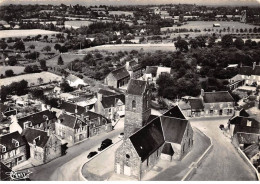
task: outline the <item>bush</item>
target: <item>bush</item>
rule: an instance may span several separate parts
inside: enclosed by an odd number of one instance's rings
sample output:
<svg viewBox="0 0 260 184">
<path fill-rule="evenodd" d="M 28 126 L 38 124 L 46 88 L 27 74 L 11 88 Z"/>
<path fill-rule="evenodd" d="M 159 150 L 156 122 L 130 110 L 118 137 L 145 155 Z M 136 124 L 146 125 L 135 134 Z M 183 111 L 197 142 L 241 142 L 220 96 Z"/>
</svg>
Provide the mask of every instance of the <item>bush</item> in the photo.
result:
<svg viewBox="0 0 260 184">
<path fill-rule="evenodd" d="M 14 74 L 13 70 L 6 70 L 5 72 L 5 76 L 8 77 L 14 76 Z"/>
</svg>

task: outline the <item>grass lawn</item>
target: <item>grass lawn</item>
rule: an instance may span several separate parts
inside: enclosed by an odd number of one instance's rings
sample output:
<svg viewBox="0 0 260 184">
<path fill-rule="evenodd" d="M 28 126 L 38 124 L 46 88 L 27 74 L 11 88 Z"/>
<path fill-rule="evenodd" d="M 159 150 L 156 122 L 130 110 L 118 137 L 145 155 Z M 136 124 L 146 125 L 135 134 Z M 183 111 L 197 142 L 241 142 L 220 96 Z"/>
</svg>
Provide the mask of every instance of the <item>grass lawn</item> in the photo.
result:
<svg viewBox="0 0 260 184">
<path fill-rule="evenodd" d="M 18 66 L 0 66 L 0 76 L 1 74 L 5 75 L 5 71 L 8 70 L 13 70 L 15 75 L 20 74 L 24 72 L 24 68 L 26 67 Z"/>
<path fill-rule="evenodd" d="M 49 72 L 42 72 L 40 73 L 26 74 L 12 77 L 1 79 L 0 80 L 1 87 L 3 85 L 8 85 L 12 83 L 13 82 L 18 82 L 24 79 L 24 80 L 28 81 L 28 85 L 29 87 L 31 83 L 38 84 L 38 78 L 42 78 L 43 79 L 43 83 L 47 83 L 53 81 L 61 81 L 61 76 L 59 76 Z"/>
</svg>

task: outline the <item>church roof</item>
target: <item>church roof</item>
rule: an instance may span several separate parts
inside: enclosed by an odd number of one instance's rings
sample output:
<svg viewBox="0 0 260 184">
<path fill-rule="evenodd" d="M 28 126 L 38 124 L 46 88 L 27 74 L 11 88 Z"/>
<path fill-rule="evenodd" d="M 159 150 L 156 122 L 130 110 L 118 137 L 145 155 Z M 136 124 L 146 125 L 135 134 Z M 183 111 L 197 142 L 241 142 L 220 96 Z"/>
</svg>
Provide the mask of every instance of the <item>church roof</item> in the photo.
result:
<svg viewBox="0 0 260 184">
<path fill-rule="evenodd" d="M 181 113 L 181 108 L 180 110 L 179 106 L 175 106 L 163 114 L 163 116 L 174 117 L 172 118 L 186 119 L 182 112 Z"/>
<path fill-rule="evenodd" d="M 163 133 L 161 125 L 160 118 L 156 118 L 137 132 L 130 136 L 130 140 L 132 143 L 139 156 L 140 156 L 142 161 L 143 161 L 147 158 L 155 151 L 161 146 L 164 144 L 164 140 Z"/>
<path fill-rule="evenodd" d="M 169 155 L 171 155 L 171 157 L 174 153 L 174 151 L 170 143 L 165 143 L 162 150 L 162 153 Z"/>
</svg>

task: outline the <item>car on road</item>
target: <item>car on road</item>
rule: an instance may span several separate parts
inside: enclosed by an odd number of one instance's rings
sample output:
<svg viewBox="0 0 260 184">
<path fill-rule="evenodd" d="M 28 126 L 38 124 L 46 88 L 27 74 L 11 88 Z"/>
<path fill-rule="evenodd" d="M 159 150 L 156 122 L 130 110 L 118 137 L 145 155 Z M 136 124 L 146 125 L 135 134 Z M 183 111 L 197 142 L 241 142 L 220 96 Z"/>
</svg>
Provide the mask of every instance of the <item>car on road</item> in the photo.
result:
<svg viewBox="0 0 260 184">
<path fill-rule="evenodd" d="M 98 151 L 102 151 L 103 150 L 112 144 L 113 144 L 112 140 L 110 139 L 106 139 L 102 141 L 101 145 L 98 149 Z"/>
<path fill-rule="evenodd" d="M 222 124 L 218 127 L 222 130 L 224 129 L 224 125 Z"/>
<path fill-rule="evenodd" d="M 124 135 L 124 133 L 120 133 L 120 135 L 118 137 L 121 139 L 123 139 Z"/>
<path fill-rule="evenodd" d="M 87 157 L 89 159 L 97 154 L 99 152 L 94 151 L 92 152 L 90 152 Z"/>
</svg>

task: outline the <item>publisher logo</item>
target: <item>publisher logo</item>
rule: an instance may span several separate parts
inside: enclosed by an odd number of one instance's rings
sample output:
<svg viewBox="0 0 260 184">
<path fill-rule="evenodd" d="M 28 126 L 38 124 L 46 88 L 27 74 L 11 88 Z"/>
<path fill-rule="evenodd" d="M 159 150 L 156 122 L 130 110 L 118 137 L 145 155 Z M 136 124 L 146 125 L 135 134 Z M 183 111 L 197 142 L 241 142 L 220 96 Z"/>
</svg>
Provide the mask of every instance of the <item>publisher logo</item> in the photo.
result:
<svg viewBox="0 0 260 184">
<path fill-rule="evenodd" d="M 10 176 L 11 180 L 24 180 L 29 178 L 29 176 L 32 172 L 28 170 L 29 171 L 21 171 L 23 172 L 16 171 L 6 172 L 6 174 Z"/>
</svg>

